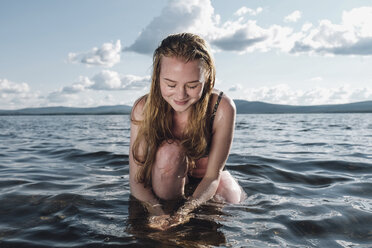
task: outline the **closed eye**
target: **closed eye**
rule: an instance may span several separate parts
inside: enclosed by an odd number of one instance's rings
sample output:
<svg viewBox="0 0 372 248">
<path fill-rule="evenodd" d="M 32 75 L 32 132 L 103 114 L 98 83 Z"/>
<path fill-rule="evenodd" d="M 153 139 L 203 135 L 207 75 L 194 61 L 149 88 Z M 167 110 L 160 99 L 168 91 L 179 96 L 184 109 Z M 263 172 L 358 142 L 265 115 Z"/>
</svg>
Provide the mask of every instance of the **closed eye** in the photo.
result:
<svg viewBox="0 0 372 248">
<path fill-rule="evenodd" d="M 193 86 L 188 86 L 189 89 L 194 89 L 199 85 L 195 85 Z"/>
<path fill-rule="evenodd" d="M 202 84 L 198 82 L 191 82 L 187 84 L 187 88 L 191 89 L 195 89 L 196 88 L 200 85 Z"/>
</svg>

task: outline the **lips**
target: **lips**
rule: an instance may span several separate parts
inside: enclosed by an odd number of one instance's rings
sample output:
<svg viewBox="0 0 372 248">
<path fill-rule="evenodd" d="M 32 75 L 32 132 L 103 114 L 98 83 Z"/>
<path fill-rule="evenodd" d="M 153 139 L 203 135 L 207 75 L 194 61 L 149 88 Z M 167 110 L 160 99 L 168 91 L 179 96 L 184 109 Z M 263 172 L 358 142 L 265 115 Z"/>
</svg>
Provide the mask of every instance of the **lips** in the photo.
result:
<svg viewBox="0 0 372 248">
<path fill-rule="evenodd" d="M 184 101 L 180 101 L 174 100 L 174 102 L 178 105 L 183 105 L 187 104 L 188 100 Z"/>
</svg>

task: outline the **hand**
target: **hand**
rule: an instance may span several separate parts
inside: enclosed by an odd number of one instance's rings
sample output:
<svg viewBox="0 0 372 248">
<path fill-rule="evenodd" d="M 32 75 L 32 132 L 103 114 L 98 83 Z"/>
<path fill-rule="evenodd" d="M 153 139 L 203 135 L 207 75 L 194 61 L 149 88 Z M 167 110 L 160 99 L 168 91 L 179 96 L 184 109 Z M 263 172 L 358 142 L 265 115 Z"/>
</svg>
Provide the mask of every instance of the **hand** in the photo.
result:
<svg viewBox="0 0 372 248">
<path fill-rule="evenodd" d="M 150 214 L 153 212 L 149 211 L 150 215 L 155 215 L 151 217 L 149 219 L 149 227 L 152 228 L 163 231 L 179 225 L 187 223 L 194 216 L 191 212 L 198 206 L 200 205 L 198 200 L 191 198 L 172 216 L 166 214 L 161 210 L 160 214 Z M 153 207 L 156 206 L 157 208 L 161 205 L 159 204 L 155 204 L 157 205 L 153 205 Z"/>
<path fill-rule="evenodd" d="M 191 214 L 184 214 L 176 213 L 175 215 L 171 216 L 168 227 L 170 228 L 173 227 L 183 224 L 184 224 L 190 221 L 190 219 L 195 215 Z"/>
<path fill-rule="evenodd" d="M 170 217 L 171 216 L 167 215 L 163 214 L 165 215 L 153 216 L 152 215 L 149 219 L 149 227 L 155 229 L 163 231 L 164 230 L 168 229 L 167 226 L 169 225 Z"/>
<path fill-rule="evenodd" d="M 187 223 L 193 216 L 192 214 L 184 215 L 176 213 L 176 214 L 172 216 L 166 215 L 157 216 L 153 216 L 149 218 L 149 227 L 155 229 L 159 230 L 164 231 L 177 226 L 180 225 Z"/>
</svg>

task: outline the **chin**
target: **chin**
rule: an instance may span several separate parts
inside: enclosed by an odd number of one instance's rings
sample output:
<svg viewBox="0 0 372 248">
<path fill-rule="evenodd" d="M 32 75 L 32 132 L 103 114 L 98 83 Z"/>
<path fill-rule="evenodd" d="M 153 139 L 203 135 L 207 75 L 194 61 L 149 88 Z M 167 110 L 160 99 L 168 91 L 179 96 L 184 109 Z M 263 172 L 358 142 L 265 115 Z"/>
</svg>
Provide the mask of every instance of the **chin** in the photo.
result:
<svg viewBox="0 0 372 248">
<path fill-rule="evenodd" d="M 173 107 L 172 105 L 173 110 L 176 112 L 183 112 L 187 111 L 190 107 L 191 106 L 185 107 L 178 107 L 180 106 Z"/>
<path fill-rule="evenodd" d="M 184 105 L 180 105 L 174 104 L 172 106 L 173 110 L 177 112 L 184 112 L 190 109 L 193 104 L 189 103 L 188 103 Z"/>
<path fill-rule="evenodd" d="M 166 99 L 165 97 L 165 99 L 175 112 L 185 112 L 189 110 L 196 102 L 191 99 L 190 99 L 184 104 L 178 104 L 172 99 Z"/>
</svg>

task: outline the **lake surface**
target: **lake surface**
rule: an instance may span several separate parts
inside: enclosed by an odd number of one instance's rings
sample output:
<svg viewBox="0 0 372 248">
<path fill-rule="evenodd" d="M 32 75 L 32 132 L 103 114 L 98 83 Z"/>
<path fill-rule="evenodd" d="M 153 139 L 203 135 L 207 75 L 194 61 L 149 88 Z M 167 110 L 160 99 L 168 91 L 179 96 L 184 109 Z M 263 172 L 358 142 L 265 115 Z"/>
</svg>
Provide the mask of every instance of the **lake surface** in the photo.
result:
<svg viewBox="0 0 372 248">
<path fill-rule="evenodd" d="M 128 116 L 0 116 L 0 247 L 313 247 L 372 247 L 372 114 L 285 114 L 279 115 L 238 115 L 234 140 L 226 168 L 236 177 L 249 197 L 239 205 L 224 205 L 211 202 L 195 210 L 195 216 L 189 223 L 165 232 L 154 231 L 146 227 L 146 214 L 138 202 L 130 197 L 128 157 L 130 122 Z"/>
</svg>

